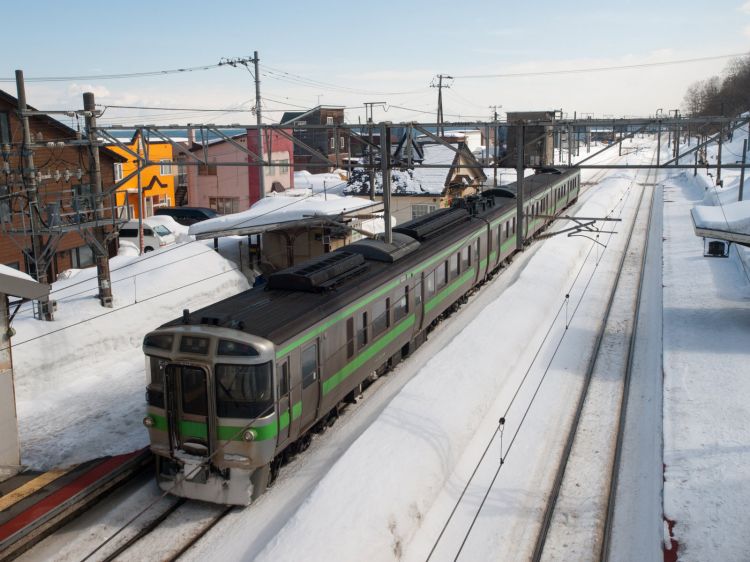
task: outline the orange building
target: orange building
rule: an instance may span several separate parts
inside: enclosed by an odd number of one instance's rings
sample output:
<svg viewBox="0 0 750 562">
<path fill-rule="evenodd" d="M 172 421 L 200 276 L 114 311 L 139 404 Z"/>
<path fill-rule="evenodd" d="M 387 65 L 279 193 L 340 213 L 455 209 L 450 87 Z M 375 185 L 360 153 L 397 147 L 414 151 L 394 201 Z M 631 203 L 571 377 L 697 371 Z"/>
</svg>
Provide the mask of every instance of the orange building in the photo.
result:
<svg viewBox="0 0 750 562">
<path fill-rule="evenodd" d="M 142 202 L 143 218 L 153 215 L 156 208 L 175 205 L 175 177 L 177 173 L 177 167 L 170 164 L 174 159 L 174 150 L 172 145 L 167 141 L 142 139 L 140 134 L 137 130 L 131 140 L 123 144 L 133 152 L 145 157 L 148 153 L 148 160 L 163 162 L 165 164 L 148 166 L 140 171 L 140 182 L 143 198 Z M 116 194 L 117 204 L 121 209 L 121 217 L 138 218 L 138 176 L 136 175 L 117 188 Z M 122 148 L 115 144 L 108 144 L 108 148 L 117 154 L 126 158 L 127 162 L 115 164 L 115 182 L 119 181 L 135 171 L 137 167 L 135 157 Z"/>
</svg>

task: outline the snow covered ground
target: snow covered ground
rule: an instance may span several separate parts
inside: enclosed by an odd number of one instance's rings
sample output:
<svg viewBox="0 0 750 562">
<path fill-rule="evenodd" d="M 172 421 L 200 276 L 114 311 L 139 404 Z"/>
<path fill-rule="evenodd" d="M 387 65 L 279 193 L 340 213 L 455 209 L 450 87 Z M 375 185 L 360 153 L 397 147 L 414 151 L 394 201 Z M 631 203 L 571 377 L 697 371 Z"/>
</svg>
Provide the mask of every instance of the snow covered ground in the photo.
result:
<svg viewBox="0 0 750 562">
<path fill-rule="evenodd" d="M 283 469 L 275 486 L 252 507 L 231 512 L 187 555 L 187 559 L 424 560 L 501 416 L 508 411 L 506 437 L 521 427 L 499 484 L 460 559 L 517 559 L 526 556 L 525 543 L 533 535 L 544 496 L 536 484 L 548 480 L 555 448 L 559 446 L 568 403 L 575 394 L 584 354 L 580 351 L 591 339 L 617 243 L 604 253 L 588 239 L 560 237 L 535 244 L 437 331 L 423 347 L 376 386 L 327 433 L 315 439 L 311 448 Z M 733 249 L 730 259 L 703 258 L 702 241 L 693 235 L 689 211 L 691 205 L 736 199 L 736 174 L 725 172 L 725 187 L 717 191 L 691 173 L 660 176 L 664 185 L 664 509 L 674 528 L 681 560 L 739 560 L 746 555 L 750 489 L 744 476 L 750 449 L 747 369 L 750 287 L 745 276 L 747 251 Z M 112 260 L 115 310 L 99 308 L 91 270 L 54 284 L 53 297 L 60 303 L 54 324 L 32 321 L 28 307 L 15 319 L 14 356 L 24 462 L 37 468 L 65 465 L 103 454 L 124 452 L 145 445 L 146 435 L 140 424 L 144 408 L 141 342 L 144 332 L 178 315 L 182 308 L 201 306 L 247 287 L 235 265 L 202 243 L 189 243 L 138 258 L 123 256 Z M 600 269 L 565 337 L 576 343 L 551 366 L 526 423 L 520 421 L 536 384 L 524 385 L 511 411 L 508 406 L 547 331 L 566 332 L 559 318 L 568 293 L 575 301 L 578 274 Z M 603 180 L 582 199 L 580 215 L 595 216 L 633 211 L 629 191 L 635 172 L 584 171 L 584 181 Z M 468 494 L 476 507 L 490 475 L 482 475 Z M 645 150 L 622 159 L 639 163 L 650 156 Z M 434 559 L 453 559 L 455 549 L 448 548 Z M 151 482 L 141 494 L 153 498 L 157 489 Z M 529 377 L 544 376 L 538 365 Z M 499 443 L 489 453 L 499 459 Z"/>
</svg>

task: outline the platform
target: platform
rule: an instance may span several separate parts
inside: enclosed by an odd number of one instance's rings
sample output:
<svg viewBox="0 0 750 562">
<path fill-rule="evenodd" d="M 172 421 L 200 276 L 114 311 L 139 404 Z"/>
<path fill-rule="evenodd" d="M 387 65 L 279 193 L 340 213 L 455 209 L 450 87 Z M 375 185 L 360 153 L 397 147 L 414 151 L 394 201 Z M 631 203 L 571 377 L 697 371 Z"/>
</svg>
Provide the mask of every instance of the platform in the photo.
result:
<svg viewBox="0 0 750 562">
<path fill-rule="evenodd" d="M 118 484 L 150 463 L 152 459 L 151 453 L 146 448 L 131 453 L 98 459 L 65 469 L 48 471 L 43 473 L 23 472 L 0 483 L 0 559 L 13 558 L 75 516 Z"/>
</svg>

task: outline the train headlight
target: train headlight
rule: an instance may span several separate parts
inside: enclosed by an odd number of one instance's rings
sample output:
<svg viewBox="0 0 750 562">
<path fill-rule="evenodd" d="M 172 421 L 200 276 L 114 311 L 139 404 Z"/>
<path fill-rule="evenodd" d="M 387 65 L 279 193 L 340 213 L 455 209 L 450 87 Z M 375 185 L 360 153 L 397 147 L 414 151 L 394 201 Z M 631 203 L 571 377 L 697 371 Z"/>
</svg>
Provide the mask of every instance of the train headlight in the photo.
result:
<svg viewBox="0 0 750 562">
<path fill-rule="evenodd" d="M 255 440 L 255 432 L 251 429 L 247 429 L 249 430 L 244 431 L 242 437 L 245 442 L 251 442 Z"/>
<path fill-rule="evenodd" d="M 150 416 L 145 416 L 143 420 L 143 425 L 148 428 L 154 427 L 155 423 L 155 420 Z"/>
</svg>

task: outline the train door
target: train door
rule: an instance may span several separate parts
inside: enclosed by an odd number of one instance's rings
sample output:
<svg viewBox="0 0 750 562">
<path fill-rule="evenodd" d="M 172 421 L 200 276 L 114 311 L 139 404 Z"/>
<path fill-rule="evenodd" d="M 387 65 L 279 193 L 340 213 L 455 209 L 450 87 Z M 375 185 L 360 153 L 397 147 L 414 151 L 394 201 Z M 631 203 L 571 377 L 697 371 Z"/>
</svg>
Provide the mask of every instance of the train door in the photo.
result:
<svg viewBox="0 0 750 562">
<path fill-rule="evenodd" d="M 170 437 L 170 444 L 173 449 L 180 449 L 192 455 L 201 456 L 210 456 L 212 445 L 209 436 L 209 389 L 207 372 L 203 368 L 189 365 L 169 364 L 165 369 L 166 403 L 168 414 L 168 429 Z"/>
<path fill-rule="evenodd" d="M 316 338 L 313 342 L 306 347 L 302 348 L 300 357 L 302 388 L 302 401 L 301 428 L 307 428 L 316 418 L 320 396 L 319 339 Z"/>
<path fill-rule="evenodd" d="M 277 363 L 277 385 L 278 407 L 277 417 L 278 421 L 278 437 L 277 446 L 284 446 L 289 440 L 293 414 L 293 405 L 291 395 L 290 375 L 289 358 L 287 357 L 281 362 Z"/>
</svg>

